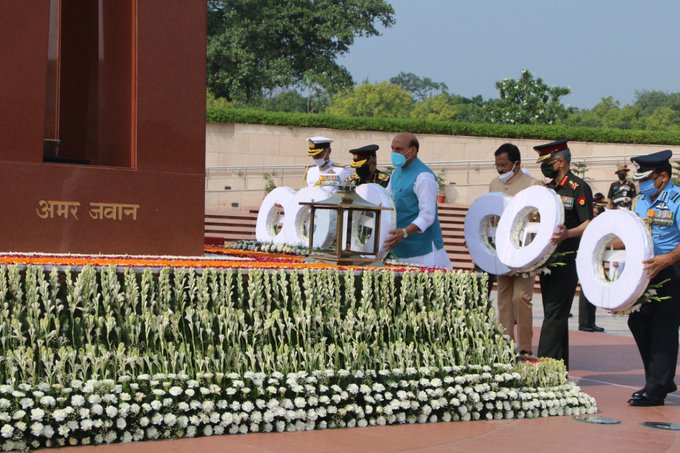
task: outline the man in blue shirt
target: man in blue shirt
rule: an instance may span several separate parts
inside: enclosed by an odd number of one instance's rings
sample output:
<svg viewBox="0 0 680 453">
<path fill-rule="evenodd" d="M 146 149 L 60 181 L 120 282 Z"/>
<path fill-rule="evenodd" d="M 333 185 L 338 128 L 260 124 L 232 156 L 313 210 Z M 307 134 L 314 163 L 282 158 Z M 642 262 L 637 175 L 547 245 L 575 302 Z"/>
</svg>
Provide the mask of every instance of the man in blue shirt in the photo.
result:
<svg viewBox="0 0 680 453">
<path fill-rule="evenodd" d="M 639 182 L 640 194 L 633 202 L 632 210 L 651 226 L 655 256 L 643 262 L 650 278 L 650 285 L 657 284 L 666 281 L 657 291 L 657 296 L 669 299 L 642 304 L 640 310 L 629 315 L 628 324 L 638 347 L 645 370 L 645 386 L 632 394 L 628 402 L 632 406 L 656 406 L 663 405 L 667 394 L 676 390 L 674 380 L 677 362 L 680 320 L 680 188 L 671 183 L 672 169 L 669 161 L 672 155 L 670 149 L 630 159 L 638 167 L 633 179 Z"/>
</svg>

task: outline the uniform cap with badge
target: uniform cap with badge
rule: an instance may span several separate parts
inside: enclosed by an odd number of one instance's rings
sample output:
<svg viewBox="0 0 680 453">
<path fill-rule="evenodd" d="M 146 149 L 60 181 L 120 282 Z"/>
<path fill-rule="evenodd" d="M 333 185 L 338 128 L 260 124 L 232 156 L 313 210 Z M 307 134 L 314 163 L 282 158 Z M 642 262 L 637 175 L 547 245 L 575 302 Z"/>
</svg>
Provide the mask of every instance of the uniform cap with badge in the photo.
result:
<svg viewBox="0 0 680 453">
<path fill-rule="evenodd" d="M 622 163 L 624 164 L 617 164 L 617 168 L 615 172 L 615 174 L 618 174 L 622 172 L 628 173 L 630 170 L 627 165 L 628 164 Z"/>
<path fill-rule="evenodd" d="M 562 139 L 556 141 L 541 145 L 534 146 L 533 149 L 538 152 L 539 156 L 536 162 L 539 163 L 546 161 L 555 153 L 559 151 L 569 150 L 567 143 L 568 143 L 568 139 Z"/>
<path fill-rule="evenodd" d="M 633 157 L 630 160 L 636 165 L 636 171 L 633 176 L 634 181 L 639 181 L 649 176 L 657 170 L 662 167 L 669 165 L 670 158 L 672 157 L 672 150 L 664 150 L 661 151 L 645 155 Z"/>
<path fill-rule="evenodd" d="M 307 155 L 311 157 L 317 156 L 326 150 L 330 148 L 330 145 L 333 141 L 333 139 L 327 137 L 321 136 L 315 136 L 307 139 L 308 146 L 308 150 Z"/>
<path fill-rule="evenodd" d="M 351 164 L 351 168 L 357 168 L 362 166 L 368 163 L 372 159 L 376 159 L 376 152 L 379 148 L 379 146 L 375 144 L 372 144 L 349 150 L 349 151 L 353 156 L 353 160 Z"/>
</svg>

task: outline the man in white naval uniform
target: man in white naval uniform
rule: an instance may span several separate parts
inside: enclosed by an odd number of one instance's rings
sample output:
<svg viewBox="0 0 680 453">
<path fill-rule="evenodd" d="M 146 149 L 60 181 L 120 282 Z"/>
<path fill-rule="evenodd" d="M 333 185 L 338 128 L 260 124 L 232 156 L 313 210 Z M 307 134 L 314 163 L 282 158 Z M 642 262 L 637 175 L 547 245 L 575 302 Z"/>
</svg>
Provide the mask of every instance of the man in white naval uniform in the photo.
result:
<svg viewBox="0 0 680 453">
<path fill-rule="evenodd" d="M 335 193 L 338 189 L 338 186 L 345 182 L 352 174 L 351 170 L 347 167 L 334 165 L 333 161 L 330 159 L 331 149 L 330 145 L 333 140 L 329 138 L 321 136 L 315 136 L 307 139 L 309 149 L 307 153 L 314 161 L 314 165 L 308 168 L 304 177 L 306 186 L 311 187 L 318 186 L 331 193 Z"/>
</svg>

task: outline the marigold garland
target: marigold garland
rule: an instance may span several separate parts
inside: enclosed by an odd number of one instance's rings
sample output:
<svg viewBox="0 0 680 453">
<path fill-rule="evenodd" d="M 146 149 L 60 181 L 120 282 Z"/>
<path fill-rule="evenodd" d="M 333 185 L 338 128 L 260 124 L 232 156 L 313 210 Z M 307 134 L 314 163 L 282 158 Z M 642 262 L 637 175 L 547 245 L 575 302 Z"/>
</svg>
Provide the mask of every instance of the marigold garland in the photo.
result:
<svg viewBox="0 0 680 453">
<path fill-rule="evenodd" d="M 205 256 L 201 257 L 173 256 L 94 255 L 76 254 L 22 253 L 9 252 L 0 255 L 0 265 L 8 265 L 73 266 L 80 267 L 88 265 L 99 267 L 113 266 L 125 268 L 161 268 L 165 267 L 178 268 L 193 268 L 200 269 L 205 268 L 228 269 L 335 269 L 360 271 L 367 267 L 347 265 L 340 266 L 328 263 L 304 262 L 305 256 L 286 255 L 234 249 L 224 247 L 206 246 L 204 250 Z M 436 269 L 414 266 L 386 264 L 385 268 L 399 272 L 416 269 L 425 272 L 430 272 L 442 269 Z"/>
</svg>

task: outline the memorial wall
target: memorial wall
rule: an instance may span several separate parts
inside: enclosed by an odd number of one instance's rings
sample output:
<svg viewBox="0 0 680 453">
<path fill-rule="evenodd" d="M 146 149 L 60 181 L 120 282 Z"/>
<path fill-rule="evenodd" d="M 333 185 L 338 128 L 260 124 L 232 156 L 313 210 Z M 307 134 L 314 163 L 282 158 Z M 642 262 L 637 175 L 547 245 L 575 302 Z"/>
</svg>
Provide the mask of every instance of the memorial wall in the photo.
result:
<svg viewBox="0 0 680 453">
<path fill-rule="evenodd" d="M 0 189 L 5 196 L 0 223 L 0 251 L 201 255 L 203 240 L 205 152 L 205 72 L 206 2 L 198 0 L 107 0 L 84 2 L 77 0 L 26 0 L 0 2 L 0 143 Z"/>
</svg>

